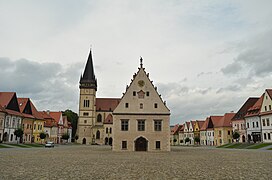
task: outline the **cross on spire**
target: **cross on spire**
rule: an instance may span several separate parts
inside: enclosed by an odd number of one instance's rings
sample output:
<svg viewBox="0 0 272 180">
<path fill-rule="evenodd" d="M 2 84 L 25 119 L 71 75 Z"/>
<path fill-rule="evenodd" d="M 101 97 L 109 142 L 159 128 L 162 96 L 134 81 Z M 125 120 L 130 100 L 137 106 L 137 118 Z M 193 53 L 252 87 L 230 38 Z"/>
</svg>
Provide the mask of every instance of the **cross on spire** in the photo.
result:
<svg viewBox="0 0 272 180">
<path fill-rule="evenodd" d="M 143 59 L 140 55 L 140 66 L 142 69 L 143 65 Z"/>
</svg>

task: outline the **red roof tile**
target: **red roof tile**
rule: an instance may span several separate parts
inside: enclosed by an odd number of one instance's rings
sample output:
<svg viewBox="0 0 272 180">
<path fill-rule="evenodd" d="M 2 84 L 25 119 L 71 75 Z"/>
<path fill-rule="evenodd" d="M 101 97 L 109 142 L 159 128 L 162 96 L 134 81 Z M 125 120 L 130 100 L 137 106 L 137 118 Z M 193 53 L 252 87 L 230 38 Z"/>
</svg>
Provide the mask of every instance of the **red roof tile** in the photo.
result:
<svg viewBox="0 0 272 180">
<path fill-rule="evenodd" d="M 200 128 L 200 131 L 202 131 L 206 130 L 208 125 L 209 118 L 208 116 Z"/>
<path fill-rule="evenodd" d="M 113 111 L 117 106 L 120 102 L 122 100 L 119 98 L 96 98 L 96 111 Z"/>
<path fill-rule="evenodd" d="M 247 114 L 244 116 L 247 117 L 258 116 L 260 114 L 261 108 L 263 101 L 264 97 L 264 93 L 252 107 L 248 109 Z"/>
<path fill-rule="evenodd" d="M 212 129 L 216 126 L 220 126 L 219 123 L 220 125 L 220 120 L 221 120 L 223 116 L 210 116 L 209 119 L 207 127 L 207 129 Z"/>
<path fill-rule="evenodd" d="M 215 127 L 232 127 L 231 123 L 231 119 L 235 116 L 235 113 L 227 113 L 220 119 L 215 121 L 214 126 Z"/>
<path fill-rule="evenodd" d="M 16 93 L 14 92 L 0 92 L 0 105 L 5 108 L 9 103 L 14 95 Z"/>
<path fill-rule="evenodd" d="M 201 129 L 201 128 L 205 122 L 205 120 L 198 120 L 196 121 L 198 124 L 199 129 Z"/>
<path fill-rule="evenodd" d="M 258 98 L 248 98 L 247 101 L 246 101 L 235 115 L 232 120 L 232 121 L 239 120 L 243 120 L 246 115 L 248 110 L 260 99 Z"/>
<path fill-rule="evenodd" d="M 23 112 L 27 103 L 29 99 L 27 98 L 17 98 L 18 104 L 19 104 L 19 108 L 21 113 Z"/>
<path fill-rule="evenodd" d="M 60 119 L 60 118 L 62 114 L 62 112 L 49 112 L 49 114 L 58 124 Z"/>
<path fill-rule="evenodd" d="M 42 113 L 39 112 L 34 105 L 30 99 L 29 99 L 32 112 L 32 115 L 37 119 L 43 120 L 44 119 Z"/>
<path fill-rule="evenodd" d="M 0 112 L 6 112 L 6 111 L 0 104 Z"/>
</svg>

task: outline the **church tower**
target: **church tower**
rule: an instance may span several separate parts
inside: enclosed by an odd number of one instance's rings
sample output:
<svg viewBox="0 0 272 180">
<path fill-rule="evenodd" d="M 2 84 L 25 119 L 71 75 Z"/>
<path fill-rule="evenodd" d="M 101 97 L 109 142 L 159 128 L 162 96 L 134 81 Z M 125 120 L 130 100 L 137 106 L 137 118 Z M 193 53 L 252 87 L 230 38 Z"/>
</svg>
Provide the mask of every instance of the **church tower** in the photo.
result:
<svg viewBox="0 0 272 180">
<path fill-rule="evenodd" d="M 80 79 L 79 86 L 80 91 L 79 108 L 79 115 L 77 131 L 78 138 L 78 142 L 82 144 L 89 144 L 94 142 L 93 126 L 94 126 L 96 114 L 96 109 L 95 104 L 96 106 L 96 102 L 97 81 L 94 72 L 94 70 L 92 58 L 92 54 L 91 49 L 89 55 L 83 75 Z"/>
</svg>

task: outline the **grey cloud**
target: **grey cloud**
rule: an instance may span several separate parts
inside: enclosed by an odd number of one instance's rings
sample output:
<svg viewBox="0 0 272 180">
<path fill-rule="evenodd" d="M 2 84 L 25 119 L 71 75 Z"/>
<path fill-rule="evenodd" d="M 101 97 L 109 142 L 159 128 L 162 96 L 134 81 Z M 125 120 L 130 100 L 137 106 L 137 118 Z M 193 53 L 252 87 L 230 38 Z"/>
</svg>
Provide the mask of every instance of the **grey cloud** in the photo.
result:
<svg viewBox="0 0 272 180">
<path fill-rule="evenodd" d="M 220 70 L 225 74 L 235 74 L 239 72 L 239 69 L 240 71 L 242 67 L 239 62 L 235 62 L 231 64 L 230 64 Z"/>
<path fill-rule="evenodd" d="M 202 72 L 198 74 L 197 73 L 197 77 L 199 77 L 207 75 L 212 75 L 212 72 Z"/>
<path fill-rule="evenodd" d="M 72 64 L 72 65 L 65 67 L 60 64 L 56 63 L 38 63 L 30 60 L 24 59 L 13 61 L 7 58 L 0 58 L 0 63 L 1 67 L 0 76 L 2 77 L 0 83 L 1 91 L 16 91 L 19 97 L 30 97 L 34 102 L 39 109 L 40 110 L 50 109 L 53 110 L 62 110 L 64 103 L 68 109 L 69 108 L 75 110 L 77 109 L 76 105 L 78 100 L 78 83 L 80 74 L 80 70 L 83 68 L 81 63 Z"/>
<path fill-rule="evenodd" d="M 238 85 L 231 85 L 223 88 L 221 88 L 215 92 L 218 93 L 216 94 L 228 91 L 235 91 L 233 92 L 238 91 L 242 90 L 240 89 L 242 88 Z"/>
</svg>

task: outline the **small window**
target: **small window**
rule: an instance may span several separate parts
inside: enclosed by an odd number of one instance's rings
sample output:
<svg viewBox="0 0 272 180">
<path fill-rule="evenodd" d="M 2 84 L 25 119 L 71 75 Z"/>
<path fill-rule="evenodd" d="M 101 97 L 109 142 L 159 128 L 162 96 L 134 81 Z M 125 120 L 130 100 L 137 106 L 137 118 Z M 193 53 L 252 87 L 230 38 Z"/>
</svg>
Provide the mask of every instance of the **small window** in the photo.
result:
<svg viewBox="0 0 272 180">
<path fill-rule="evenodd" d="M 121 130 L 124 131 L 128 131 L 128 127 L 129 123 L 128 120 L 121 120 Z"/>
<path fill-rule="evenodd" d="M 264 127 L 265 125 L 265 119 L 262 119 L 263 125 Z"/>
<path fill-rule="evenodd" d="M 133 91 L 133 96 L 136 96 L 136 91 Z"/>
<path fill-rule="evenodd" d="M 84 112 L 83 115 L 84 116 L 88 116 L 90 114 L 88 112 Z"/>
<path fill-rule="evenodd" d="M 156 102 L 154 105 L 154 108 L 158 108 L 158 104 Z"/>
<path fill-rule="evenodd" d="M 90 105 L 90 100 L 84 100 L 83 105 L 83 107 L 89 107 Z"/>
<path fill-rule="evenodd" d="M 228 131 L 228 135 L 230 135 L 230 131 Z M 220 132 L 221 132 L 221 131 L 220 130 Z"/>
<path fill-rule="evenodd" d="M 100 132 L 99 129 L 96 133 L 96 139 L 100 139 Z"/>
<path fill-rule="evenodd" d="M 253 128 L 255 128 L 255 124 L 256 123 L 252 122 Z"/>
<path fill-rule="evenodd" d="M 144 104 L 140 103 L 140 109 L 143 109 L 143 105 Z"/>
<path fill-rule="evenodd" d="M 149 91 L 147 91 L 146 94 L 146 96 L 149 96 Z"/>
<path fill-rule="evenodd" d="M 138 120 L 138 131 L 145 131 L 145 120 Z"/>
<path fill-rule="evenodd" d="M 271 140 L 271 136 L 269 132 L 268 135 L 268 139 Z"/>
<path fill-rule="evenodd" d="M 85 125 L 87 122 L 87 120 L 84 120 Z"/>
<path fill-rule="evenodd" d="M 265 132 L 264 134 L 264 139 L 266 140 L 267 139 L 266 134 Z"/>
<path fill-rule="evenodd" d="M 267 111 L 267 107 L 265 105 L 265 111 Z"/>
<path fill-rule="evenodd" d="M 270 122 L 268 117 L 266 120 L 267 122 L 267 126 L 270 126 Z"/>
<path fill-rule="evenodd" d="M 108 134 L 108 128 L 106 128 L 106 134 Z"/>
<path fill-rule="evenodd" d="M 127 141 L 122 141 L 122 149 L 127 149 Z"/>
<path fill-rule="evenodd" d="M 110 128 L 109 131 L 110 135 L 112 132 L 112 128 Z"/>
<path fill-rule="evenodd" d="M 162 120 L 154 120 L 154 130 L 157 131 L 161 131 L 162 129 Z"/>
<path fill-rule="evenodd" d="M 269 105 L 269 111 L 271 111 L 271 105 Z"/>
<path fill-rule="evenodd" d="M 156 141 L 156 149 L 160 149 L 160 141 Z"/>
<path fill-rule="evenodd" d="M 256 126 L 258 129 L 259 125 L 258 127 L 258 122 L 256 122 Z"/>
<path fill-rule="evenodd" d="M 125 107 L 128 108 L 129 107 L 129 103 L 125 103 Z"/>
</svg>

